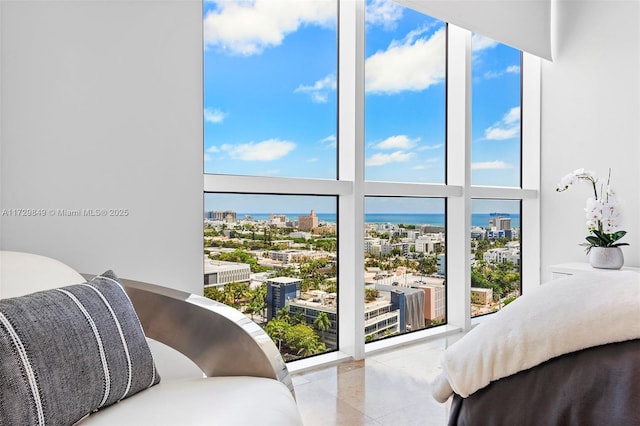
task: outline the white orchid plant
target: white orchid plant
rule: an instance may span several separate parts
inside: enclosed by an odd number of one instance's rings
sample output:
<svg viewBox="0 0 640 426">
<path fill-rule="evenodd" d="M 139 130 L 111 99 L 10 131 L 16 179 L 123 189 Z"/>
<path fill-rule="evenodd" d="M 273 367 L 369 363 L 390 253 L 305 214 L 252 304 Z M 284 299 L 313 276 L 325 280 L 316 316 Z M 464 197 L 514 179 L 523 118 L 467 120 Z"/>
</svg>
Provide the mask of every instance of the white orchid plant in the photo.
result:
<svg viewBox="0 0 640 426">
<path fill-rule="evenodd" d="M 583 169 L 578 169 L 573 172 L 566 175 L 562 178 L 555 191 L 561 192 L 565 191 L 575 184 L 582 181 L 590 182 L 593 189 L 594 197 L 588 197 L 585 209 L 587 222 L 586 224 L 590 234 L 586 238 L 587 242 L 580 245 L 586 246 L 586 251 L 588 254 L 593 247 L 615 247 L 628 245 L 629 244 L 616 242 L 626 235 L 626 231 L 621 230 L 620 227 L 622 218 L 619 204 L 613 190 L 610 185 L 611 170 L 610 169 L 606 185 L 600 185 L 600 193 L 598 193 L 598 178 L 593 172 Z"/>
</svg>

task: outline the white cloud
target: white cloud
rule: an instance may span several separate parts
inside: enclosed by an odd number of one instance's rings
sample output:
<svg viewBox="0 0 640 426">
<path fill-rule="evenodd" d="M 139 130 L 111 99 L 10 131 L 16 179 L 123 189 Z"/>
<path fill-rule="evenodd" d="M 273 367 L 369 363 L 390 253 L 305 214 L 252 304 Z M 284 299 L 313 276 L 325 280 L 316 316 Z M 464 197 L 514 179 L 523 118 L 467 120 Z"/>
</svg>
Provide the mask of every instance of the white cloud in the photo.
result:
<svg viewBox="0 0 640 426">
<path fill-rule="evenodd" d="M 206 122 L 215 123 L 222 123 L 226 117 L 228 115 L 222 111 L 218 109 L 213 109 L 205 108 L 204 111 L 204 118 Z"/>
<path fill-rule="evenodd" d="M 485 139 L 490 140 L 505 140 L 517 137 L 520 133 L 520 107 L 514 107 L 505 114 L 500 121 L 497 122 L 485 130 Z"/>
<path fill-rule="evenodd" d="M 321 140 L 320 139 L 320 143 L 324 145 L 325 143 L 328 147 L 332 148 L 336 148 L 337 146 L 337 139 L 336 135 L 330 135 Z"/>
<path fill-rule="evenodd" d="M 418 151 L 433 150 L 441 148 L 445 145 L 441 144 L 437 144 L 435 145 L 425 145 L 418 148 L 417 149 Z"/>
<path fill-rule="evenodd" d="M 503 121 L 508 124 L 516 123 L 519 124 L 520 120 L 520 107 L 514 107 L 503 117 L 502 121 Z"/>
<path fill-rule="evenodd" d="M 496 170 L 511 169 L 514 167 L 509 164 L 502 161 L 493 161 L 489 162 L 480 162 L 472 163 L 471 166 L 472 170 Z"/>
<path fill-rule="evenodd" d="M 312 163 L 318 162 L 319 160 L 320 159 L 313 157 L 315 158 L 311 158 L 307 160 L 307 162 Z"/>
<path fill-rule="evenodd" d="M 220 152 L 220 150 L 219 148 L 215 146 L 211 146 L 205 151 L 211 153 L 215 153 Z"/>
<path fill-rule="evenodd" d="M 484 78 L 486 79 L 490 79 L 497 78 L 505 74 L 512 74 L 519 73 L 520 71 L 520 66 L 516 65 L 513 65 L 509 66 L 505 69 L 501 71 L 489 71 L 484 74 Z"/>
<path fill-rule="evenodd" d="M 207 162 L 211 161 L 212 159 L 212 158 L 209 154 L 205 153 L 204 156 L 204 161 Z"/>
<path fill-rule="evenodd" d="M 285 156 L 296 147 L 295 143 L 288 141 L 284 141 L 277 139 L 271 139 L 260 142 L 252 142 L 244 144 L 233 145 L 227 144 L 221 146 L 222 151 L 227 152 L 231 158 L 246 161 L 272 161 L 277 160 Z"/>
<path fill-rule="evenodd" d="M 394 29 L 398 20 L 402 19 L 403 10 L 403 6 L 391 0 L 373 0 L 367 5 L 366 14 L 366 18 L 367 24 L 374 25 L 379 25 L 388 30 Z"/>
<path fill-rule="evenodd" d="M 335 0 L 249 0 L 239 1 L 218 0 L 211 2 L 217 5 L 215 9 L 207 12 L 204 21 L 204 35 L 205 47 L 213 46 L 221 49 L 232 55 L 248 56 L 262 53 L 264 49 L 280 45 L 287 35 L 298 30 L 302 25 L 313 25 L 326 27 L 335 26 L 337 11 Z"/>
<path fill-rule="evenodd" d="M 311 98 L 314 103 L 326 103 L 328 100 L 328 95 L 330 91 L 335 91 L 337 87 L 336 79 L 335 75 L 331 74 L 322 79 L 317 81 L 311 86 L 299 85 L 294 91 L 294 93 L 304 93 L 309 94 Z"/>
<path fill-rule="evenodd" d="M 409 161 L 415 156 L 411 153 L 407 153 L 400 150 L 401 151 L 396 151 L 390 154 L 377 153 L 366 159 L 365 164 L 367 166 L 380 166 L 391 163 L 400 163 Z"/>
<path fill-rule="evenodd" d="M 486 79 L 492 79 L 500 77 L 502 74 L 503 76 L 503 72 L 491 71 L 487 71 L 489 72 L 485 72 L 483 76 Z"/>
<path fill-rule="evenodd" d="M 472 34 L 472 50 L 474 53 L 483 50 L 497 46 L 498 42 L 494 40 L 476 33 Z"/>
<path fill-rule="evenodd" d="M 374 145 L 376 149 L 384 150 L 399 149 L 411 149 L 419 142 L 420 138 L 411 139 L 405 135 L 395 135 L 397 136 L 392 136 L 386 139 L 381 142 Z"/>
<path fill-rule="evenodd" d="M 421 91 L 444 81 L 445 73 L 445 42 L 446 34 L 444 29 L 439 29 L 430 37 L 420 37 L 429 29 L 420 29 L 409 33 L 402 41 L 393 41 L 385 51 L 379 51 L 365 60 L 366 78 L 365 85 L 367 93 L 382 94 L 393 94 L 405 91 Z"/>
</svg>

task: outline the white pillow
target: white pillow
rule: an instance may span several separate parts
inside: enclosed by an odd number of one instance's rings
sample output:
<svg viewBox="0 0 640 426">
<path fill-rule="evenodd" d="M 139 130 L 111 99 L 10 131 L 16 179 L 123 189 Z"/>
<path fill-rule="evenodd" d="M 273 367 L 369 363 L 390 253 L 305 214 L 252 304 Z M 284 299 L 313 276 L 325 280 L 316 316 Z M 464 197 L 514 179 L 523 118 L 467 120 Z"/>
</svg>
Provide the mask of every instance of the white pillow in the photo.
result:
<svg viewBox="0 0 640 426">
<path fill-rule="evenodd" d="M 51 289 L 68 285 L 84 283 L 86 279 L 71 267 L 57 260 L 47 257 L 28 253 L 9 251 L 0 251 L 0 299 L 21 296 L 38 291 Z"/>
</svg>

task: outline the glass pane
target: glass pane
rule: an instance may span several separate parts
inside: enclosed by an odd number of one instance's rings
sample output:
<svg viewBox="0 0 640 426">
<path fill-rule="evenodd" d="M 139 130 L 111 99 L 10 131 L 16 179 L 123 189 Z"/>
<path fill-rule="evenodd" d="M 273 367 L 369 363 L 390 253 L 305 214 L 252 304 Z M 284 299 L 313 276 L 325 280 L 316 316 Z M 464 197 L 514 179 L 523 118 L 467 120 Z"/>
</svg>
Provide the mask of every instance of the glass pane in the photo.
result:
<svg viewBox="0 0 640 426">
<path fill-rule="evenodd" d="M 365 179 L 375 181 L 445 183 L 445 152 L 446 94 L 445 90 L 446 46 L 446 24 L 402 6 L 390 0 L 366 0 L 365 117 Z"/>
<path fill-rule="evenodd" d="M 472 199 L 472 210 L 471 251 L 473 257 L 471 264 L 471 316 L 474 317 L 498 311 L 521 295 L 521 260 L 520 241 L 521 219 L 521 200 L 502 200 Z"/>
<path fill-rule="evenodd" d="M 521 187 L 521 52 L 475 33 L 472 38 L 473 59 L 472 66 L 472 169 L 471 180 L 473 185 L 512 187 Z"/>
<path fill-rule="evenodd" d="M 337 0 L 298 1 L 286 0 L 250 1 L 211 0 L 204 2 L 204 173 L 317 178 L 336 179 L 337 77 Z"/>
<path fill-rule="evenodd" d="M 365 202 L 365 338 L 367 342 L 386 337 L 440 325 L 446 323 L 445 253 L 446 249 L 445 200 L 441 198 L 366 197 Z"/>
<path fill-rule="evenodd" d="M 338 314 L 337 251 L 337 199 L 332 196 L 302 196 L 206 193 L 204 197 L 204 295 L 239 309 L 263 328 L 277 344 L 285 360 L 289 361 L 337 349 Z"/>
</svg>

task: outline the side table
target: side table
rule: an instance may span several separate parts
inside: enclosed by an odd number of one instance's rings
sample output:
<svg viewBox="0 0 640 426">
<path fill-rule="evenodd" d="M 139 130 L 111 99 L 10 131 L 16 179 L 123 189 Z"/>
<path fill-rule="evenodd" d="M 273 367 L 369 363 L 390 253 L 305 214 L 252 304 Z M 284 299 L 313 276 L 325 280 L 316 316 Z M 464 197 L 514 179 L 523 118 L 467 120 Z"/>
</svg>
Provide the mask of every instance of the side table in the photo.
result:
<svg viewBox="0 0 640 426">
<path fill-rule="evenodd" d="M 609 271 L 613 273 L 617 272 L 621 270 L 628 270 L 635 271 L 640 273 L 640 268 L 636 267 L 624 267 L 619 270 L 614 270 L 600 269 L 594 268 L 586 262 L 570 262 L 572 263 L 567 263 L 552 265 L 549 268 L 551 281 L 552 280 L 560 278 L 570 275 L 574 275 L 591 271 Z"/>
</svg>

